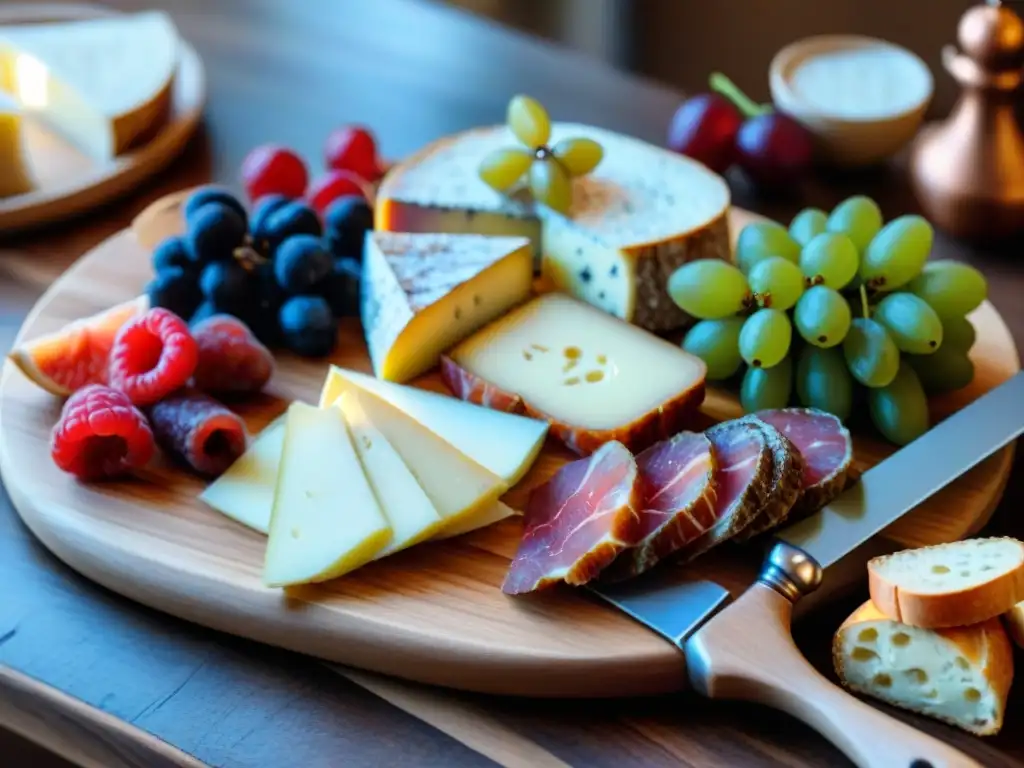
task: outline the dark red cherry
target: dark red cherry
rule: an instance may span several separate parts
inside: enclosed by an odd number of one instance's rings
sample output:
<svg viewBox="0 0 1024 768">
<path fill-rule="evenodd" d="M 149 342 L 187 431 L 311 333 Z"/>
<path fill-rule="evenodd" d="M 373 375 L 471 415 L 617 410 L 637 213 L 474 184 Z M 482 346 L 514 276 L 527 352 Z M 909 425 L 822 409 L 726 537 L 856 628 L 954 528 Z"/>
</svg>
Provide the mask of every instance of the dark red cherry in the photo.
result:
<svg viewBox="0 0 1024 768">
<path fill-rule="evenodd" d="M 771 112 L 750 118 L 744 122 L 736 137 L 736 160 L 754 182 L 763 186 L 778 186 L 794 183 L 807 174 L 813 160 L 813 142 L 807 130 L 793 119 L 781 113 Z"/>
<path fill-rule="evenodd" d="M 718 94 L 708 93 L 697 95 L 683 102 L 674 115 L 669 127 L 667 144 L 670 149 L 699 161 L 715 172 L 723 173 L 734 161 L 734 143 L 743 119 L 738 109 L 726 98 Z"/>
</svg>

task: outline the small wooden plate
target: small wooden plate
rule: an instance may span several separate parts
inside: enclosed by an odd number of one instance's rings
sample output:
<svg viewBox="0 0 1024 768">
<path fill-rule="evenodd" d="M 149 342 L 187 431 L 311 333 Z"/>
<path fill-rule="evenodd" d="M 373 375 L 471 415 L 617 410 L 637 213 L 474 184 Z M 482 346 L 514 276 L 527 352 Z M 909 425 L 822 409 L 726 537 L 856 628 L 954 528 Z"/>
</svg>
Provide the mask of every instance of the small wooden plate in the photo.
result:
<svg viewBox="0 0 1024 768">
<path fill-rule="evenodd" d="M 201 119 L 206 96 L 205 74 L 201 60 L 192 46 L 182 40 L 180 64 L 175 78 L 170 117 L 161 131 L 143 146 L 101 165 L 82 153 L 61 136 L 35 120 L 25 120 L 25 147 L 32 173 L 39 186 L 25 194 L 0 199 L 0 233 L 26 229 L 67 218 L 97 207 L 131 191 L 143 181 L 161 170 L 182 151 Z M 0 25 L 43 21 L 80 20 L 116 15 L 114 11 L 99 6 L 76 4 L 33 4 L 0 4 Z"/>
</svg>

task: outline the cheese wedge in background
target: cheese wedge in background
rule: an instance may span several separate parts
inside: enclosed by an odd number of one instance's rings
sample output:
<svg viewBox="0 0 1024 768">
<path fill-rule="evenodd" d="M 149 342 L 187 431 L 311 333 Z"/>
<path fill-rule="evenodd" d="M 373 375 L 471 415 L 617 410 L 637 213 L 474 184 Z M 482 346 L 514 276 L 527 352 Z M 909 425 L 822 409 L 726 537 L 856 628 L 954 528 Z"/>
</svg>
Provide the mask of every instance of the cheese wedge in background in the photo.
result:
<svg viewBox="0 0 1024 768">
<path fill-rule="evenodd" d="M 689 318 L 671 301 L 666 289 L 667 279 L 679 265 L 698 258 L 731 258 L 728 219 L 730 193 L 724 180 L 697 162 L 648 143 L 607 130 L 579 124 L 554 123 L 551 144 L 570 137 L 589 137 L 603 146 L 603 159 L 593 172 L 573 181 L 573 202 L 568 216 L 563 216 L 520 195 L 506 196 L 495 192 L 478 177 L 481 161 L 495 149 L 518 144 L 506 126 L 475 129 L 439 140 L 393 168 L 380 185 L 375 208 L 376 229 L 398 232 L 470 232 L 530 237 L 541 257 L 544 274 L 560 289 L 636 325 L 653 330 L 669 330 L 686 324 Z"/>
<path fill-rule="evenodd" d="M 498 412 L 439 393 L 383 381 L 359 372 L 332 366 L 325 380 L 320 397 L 321 408 L 334 404 L 347 388 L 362 391 L 378 397 L 399 410 L 466 456 L 512 486 L 522 478 L 532 465 L 543 446 L 548 429 L 546 422 L 521 416 Z"/>
<path fill-rule="evenodd" d="M 530 296 L 532 285 L 531 245 L 526 238 L 471 235 L 416 234 L 370 232 L 366 242 L 361 312 L 371 361 L 378 378 L 404 383 L 437 365 L 441 353 Z"/>
<path fill-rule="evenodd" d="M 15 101 L 5 93 L 0 92 L 0 197 L 4 197 L 22 194 L 31 190 L 33 185 L 26 163 L 22 141 L 22 111 Z"/>
<path fill-rule="evenodd" d="M 322 409 L 296 401 L 289 407 L 265 559 L 263 579 L 266 586 L 279 587 L 325 581 L 342 575 L 372 560 L 391 538 L 391 529 L 366 478 L 339 408 Z"/>
<path fill-rule="evenodd" d="M 200 494 L 199 499 L 223 514 L 260 533 L 268 533 L 285 433 L 285 419 L 282 417 L 267 425 L 252 442 L 246 452 Z"/>
<path fill-rule="evenodd" d="M 1013 674 L 1012 646 L 999 619 L 991 619 L 973 626 L 942 629 L 923 629 L 890 620 L 869 600 L 853 613 L 836 632 L 833 645 L 833 662 L 840 681 L 847 688 L 909 710 L 939 719 L 979 735 L 990 735 L 1000 731 Z"/>
<path fill-rule="evenodd" d="M 479 510 L 492 504 L 508 489 L 507 483 L 436 435 L 417 421 L 382 399 L 367 392 L 361 392 L 360 402 L 367 416 L 395 450 L 432 503 L 443 522 L 442 532 L 447 526 L 458 526 Z"/>
<path fill-rule="evenodd" d="M 444 522 L 422 488 L 407 467 L 401 457 L 367 415 L 356 391 L 348 391 L 340 398 L 339 402 L 363 468 L 383 512 L 392 530 L 392 539 L 374 558 L 379 559 L 429 538 L 444 526 Z"/>
<path fill-rule="evenodd" d="M 179 58 L 179 41 L 176 29 L 168 16 L 158 11 L 77 21 L 9 26 L 0 28 L 0 89 L 9 92 L 26 113 L 36 115 L 90 156 L 101 161 L 117 156 L 154 132 L 166 119 L 170 110 L 172 85 Z"/>
</svg>

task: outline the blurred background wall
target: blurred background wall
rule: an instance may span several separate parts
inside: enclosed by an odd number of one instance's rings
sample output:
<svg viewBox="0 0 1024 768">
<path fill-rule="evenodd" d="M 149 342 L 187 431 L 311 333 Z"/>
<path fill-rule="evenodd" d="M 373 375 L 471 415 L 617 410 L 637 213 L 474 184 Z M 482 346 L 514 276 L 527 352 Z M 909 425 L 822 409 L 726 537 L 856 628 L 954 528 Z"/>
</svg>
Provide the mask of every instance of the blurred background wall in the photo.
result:
<svg viewBox="0 0 1024 768">
<path fill-rule="evenodd" d="M 813 34 L 856 33 L 884 38 L 905 46 L 925 59 L 936 79 L 936 95 L 932 110 L 935 114 L 947 113 L 958 91 L 940 66 L 941 46 L 956 41 L 956 27 L 961 14 L 974 3 L 963 0 L 441 0 L 508 25 L 557 41 L 622 68 L 655 78 L 691 93 L 706 87 L 706 79 L 694 73 L 721 69 L 757 100 L 768 100 L 767 68 L 773 55 L 788 42 Z M 1024 3 L 1011 3 L 1024 12 Z"/>
</svg>

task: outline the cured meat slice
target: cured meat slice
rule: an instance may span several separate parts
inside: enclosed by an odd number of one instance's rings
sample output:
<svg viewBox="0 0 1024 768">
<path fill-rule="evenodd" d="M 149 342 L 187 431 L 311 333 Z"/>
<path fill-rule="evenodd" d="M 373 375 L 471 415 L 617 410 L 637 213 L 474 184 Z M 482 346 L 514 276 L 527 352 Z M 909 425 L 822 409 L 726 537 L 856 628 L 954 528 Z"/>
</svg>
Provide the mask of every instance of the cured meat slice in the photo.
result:
<svg viewBox="0 0 1024 768">
<path fill-rule="evenodd" d="M 773 474 L 772 449 L 763 424 L 750 416 L 714 425 L 704 433 L 712 446 L 717 466 L 715 475 L 716 495 L 713 525 L 681 551 L 685 559 L 692 559 L 718 544 L 731 538 L 748 526 L 765 504 L 772 486 Z"/>
<path fill-rule="evenodd" d="M 523 415 L 525 409 L 524 403 L 518 395 L 506 392 L 477 375 L 455 363 L 451 358 L 442 355 L 440 368 L 442 379 L 454 396 L 462 400 L 494 410 Z"/>
<path fill-rule="evenodd" d="M 619 555 L 611 566 L 602 573 L 602 579 L 610 581 L 622 580 L 642 573 L 700 536 L 715 524 L 715 477 L 716 463 L 711 443 L 705 435 L 698 433 L 682 432 L 669 439 L 658 443 L 643 451 L 636 459 L 643 484 L 644 502 L 640 515 L 639 542 Z"/>
<path fill-rule="evenodd" d="M 604 445 L 589 457 L 566 464 L 546 483 L 533 491 L 525 510 L 523 536 L 502 588 L 506 594 L 522 594 L 550 586 L 560 581 L 573 585 L 582 585 L 592 580 L 624 550 L 638 541 L 640 513 L 642 505 L 642 484 L 635 459 L 626 447 L 616 441 Z"/>
<path fill-rule="evenodd" d="M 770 448 L 772 457 L 772 469 L 771 482 L 761 507 L 754 518 L 747 527 L 736 535 L 736 541 L 745 541 L 775 527 L 787 519 L 801 495 L 804 460 L 794 444 L 775 428 L 762 421 L 761 424 Z"/>
<path fill-rule="evenodd" d="M 756 416 L 777 429 L 795 445 L 804 459 L 802 478 L 803 492 L 791 513 L 790 518 L 809 515 L 826 505 L 848 486 L 850 478 L 855 475 L 852 467 L 853 449 L 850 433 L 835 415 L 819 410 L 804 408 L 788 408 L 758 412 Z"/>
</svg>

